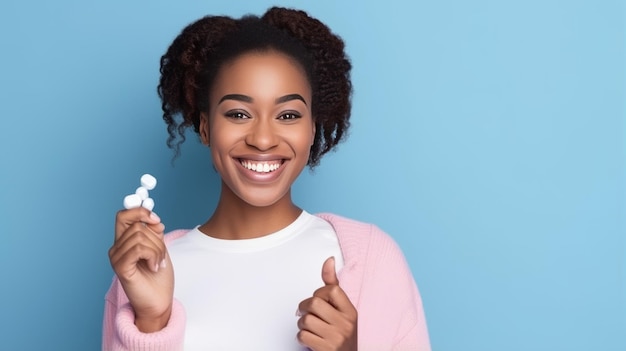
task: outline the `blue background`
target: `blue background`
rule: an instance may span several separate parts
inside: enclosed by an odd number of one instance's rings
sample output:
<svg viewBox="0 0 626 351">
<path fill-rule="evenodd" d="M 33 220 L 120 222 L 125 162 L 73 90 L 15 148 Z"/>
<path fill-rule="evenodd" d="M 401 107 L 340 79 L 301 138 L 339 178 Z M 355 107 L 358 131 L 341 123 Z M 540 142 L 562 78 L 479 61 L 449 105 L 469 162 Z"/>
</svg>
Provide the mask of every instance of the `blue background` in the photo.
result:
<svg viewBox="0 0 626 351">
<path fill-rule="evenodd" d="M 329 211 L 377 224 L 400 242 L 422 292 L 434 350 L 626 350 L 626 182 L 626 37 L 626 6 L 622 1 L 388 1 L 368 2 L 290 1 L 279 4 L 303 8 L 331 26 L 346 42 L 353 64 L 354 100 L 352 136 L 313 173 L 305 171 L 293 190 L 298 203 L 310 212 Z M 103 297 L 113 276 L 106 253 L 112 241 L 114 216 L 124 195 L 135 190 L 140 175 L 150 171 L 160 181 L 153 193 L 157 211 L 169 228 L 190 227 L 205 220 L 215 205 L 219 188 L 207 151 L 191 135 L 172 168 L 172 153 L 165 146 L 166 133 L 156 92 L 159 57 L 183 26 L 205 14 L 262 13 L 271 2 L 217 1 L 9 1 L 0 3 L 0 114 L 1 118 L 0 157 L 0 345 L 3 350 L 99 350 Z"/>
</svg>

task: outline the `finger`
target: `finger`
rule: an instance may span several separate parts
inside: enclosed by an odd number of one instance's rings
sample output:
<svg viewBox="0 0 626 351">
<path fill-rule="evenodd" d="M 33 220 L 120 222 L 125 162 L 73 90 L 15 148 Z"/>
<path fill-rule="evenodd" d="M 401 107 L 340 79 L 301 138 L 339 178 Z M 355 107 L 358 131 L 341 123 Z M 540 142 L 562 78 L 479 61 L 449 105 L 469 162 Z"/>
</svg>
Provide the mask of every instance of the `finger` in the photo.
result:
<svg viewBox="0 0 626 351">
<path fill-rule="evenodd" d="M 316 290 L 313 294 L 313 297 L 316 297 L 328 302 L 332 306 L 339 311 L 346 314 L 350 316 L 356 315 L 356 310 L 354 306 L 345 292 L 339 285 L 326 285 Z"/>
<path fill-rule="evenodd" d="M 153 225 L 162 222 L 157 214 L 141 207 L 128 210 L 122 210 L 118 212 L 116 216 L 115 232 L 115 236 L 116 240 L 128 227 L 137 222 L 141 222 L 149 225 Z"/>
<path fill-rule="evenodd" d="M 162 235 L 156 234 L 142 224 L 136 223 L 126 231 L 114 245 L 117 250 L 129 250 L 133 245 L 137 245 L 139 244 L 154 247 L 159 253 L 159 264 L 163 265 L 167 254 L 167 250 Z"/>
<path fill-rule="evenodd" d="M 135 243 L 116 251 L 112 251 L 110 255 L 111 264 L 116 274 L 122 281 L 131 279 L 134 274 L 137 270 L 147 271 L 148 270 L 155 273 L 159 271 L 163 261 L 161 258 L 164 254 L 162 250 L 152 245 L 143 242 L 139 243 Z"/>
<path fill-rule="evenodd" d="M 337 315 L 339 313 L 338 310 L 327 301 L 321 298 L 317 297 L 312 297 L 302 301 L 299 305 L 298 309 L 302 316 L 309 315 L 313 315 L 326 323 L 331 324 L 335 322 L 341 317 Z"/>
<path fill-rule="evenodd" d="M 297 334 L 297 339 L 299 343 L 303 346 L 307 347 L 312 350 L 321 350 L 325 342 L 322 338 L 315 334 L 307 330 L 300 330 Z"/>
<path fill-rule="evenodd" d="M 121 246 L 125 241 L 131 238 L 136 235 L 145 234 L 145 239 L 153 242 L 157 245 L 161 247 L 165 246 L 162 232 L 156 232 L 151 228 L 155 226 L 159 226 L 158 224 L 154 225 L 146 225 L 139 222 L 134 223 L 123 232 L 115 242 L 115 245 Z"/>
<path fill-rule="evenodd" d="M 308 313 L 300 317 L 297 323 L 299 330 L 306 330 L 318 336 L 323 337 L 332 327 L 325 321 L 319 317 L 313 314 Z"/>
<path fill-rule="evenodd" d="M 339 283 L 336 273 L 335 268 L 335 261 L 334 257 L 329 257 L 324 263 L 322 269 L 322 279 L 325 285 L 338 285 Z"/>
<path fill-rule="evenodd" d="M 144 227 L 140 224 L 135 224 L 126 231 L 115 243 L 109 252 L 112 265 L 116 266 L 121 256 L 124 256 L 128 252 L 135 252 L 137 258 L 130 263 L 134 263 L 141 259 L 154 260 L 150 262 L 150 268 L 154 268 L 156 264 L 161 265 L 166 257 L 166 248 L 164 242 L 152 232 L 148 228 Z M 153 255 L 145 256 L 145 252 L 139 251 L 137 246 L 141 247 L 150 248 L 156 253 Z"/>
<path fill-rule="evenodd" d="M 165 259 L 166 248 L 164 242 L 158 238 L 146 228 L 142 227 L 141 229 L 133 232 L 130 231 L 120 238 L 113 246 L 111 252 L 111 258 L 113 259 L 115 253 L 119 254 L 131 250 L 135 246 L 140 245 L 152 248 L 158 252 L 160 257 L 156 258 Z"/>
<path fill-rule="evenodd" d="M 164 234 L 165 229 L 165 225 L 162 223 L 159 223 L 155 224 L 146 224 L 146 227 L 156 234 L 159 238 L 160 237 Z"/>
<path fill-rule="evenodd" d="M 141 262 L 145 261 L 144 265 L 148 269 L 156 273 L 158 271 L 161 259 L 163 254 L 159 248 L 153 245 L 148 241 L 137 242 L 136 240 L 128 240 L 126 244 L 115 251 L 111 252 L 111 263 L 117 275 L 122 279 L 127 280 L 131 279 L 134 274 L 141 266 Z"/>
</svg>

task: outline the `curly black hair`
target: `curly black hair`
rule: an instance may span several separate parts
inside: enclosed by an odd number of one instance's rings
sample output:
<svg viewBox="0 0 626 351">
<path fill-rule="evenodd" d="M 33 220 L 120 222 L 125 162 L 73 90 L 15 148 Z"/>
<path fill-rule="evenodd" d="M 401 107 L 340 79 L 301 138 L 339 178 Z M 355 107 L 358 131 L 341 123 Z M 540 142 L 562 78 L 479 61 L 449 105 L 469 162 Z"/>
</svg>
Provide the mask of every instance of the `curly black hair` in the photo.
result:
<svg viewBox="0 0 626 351">
<path fill-rule="evenodd" d="M 322 156 L 334 148 L 346 135 L 349 124 L 352 88 L 350 77 L 351 64 L 344 50 L 344 42 L 323 23 L 300 10 L 272 7 L 261 17 L 248 15 L 238 19 L 222 16 L 206 16 L 187 26 L 175 39 L 160 60 L 160 79 L 157 91 L 162 102 L 163 118 L 168 126 L 167 146 L 175 150 L 175 157 L 180 151 L 180 144 L 185 141 L 185 130 L 192 125 L 195 132 L 199 132 L 201 113 L 208 110 L 209 91 L 221 65 L 247 52 L 273 50 L 283 53 L 292 58 L 303 67 L 312 90 L 312 113 L 316 127 L 316 133 L 308 161 L 310 168 L 318 165 Z"/>
</svg>

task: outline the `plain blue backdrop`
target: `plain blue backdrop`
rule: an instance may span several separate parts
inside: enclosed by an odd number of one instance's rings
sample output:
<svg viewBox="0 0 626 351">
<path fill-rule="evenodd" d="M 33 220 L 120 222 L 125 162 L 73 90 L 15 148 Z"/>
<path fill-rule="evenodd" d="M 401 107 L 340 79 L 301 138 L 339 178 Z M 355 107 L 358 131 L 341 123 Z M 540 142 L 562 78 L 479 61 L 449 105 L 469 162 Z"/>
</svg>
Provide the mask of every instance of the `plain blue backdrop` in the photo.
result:
<svg viewBox="0 0 626 351">
<path fill-rule="evenodd" d="M 313 173 L 305 171 L 293 190 L 299 204 L 310 212 L 329 211 L 377 224 L 393 236 L 404 250 L 422 294 L 434 351 L 558 350 L 626 350 L 626 122 L 626 8 L 623 1 L 493 1 L 483 0 L 338 2 L 334 1 L 277 1 L 280 5 L 301 7 L 331 26 L 345 40 L 354 68 L 353 125 L 350 138 Z M 152 194 L 159 214 L 168 228 L 190 227 L 205 221 L 217 201 L 218 179 L 211 167 L 208 151 L 191 134 L 173 168 L 156 91 L 159 58 L 176 35 L 188 23 L 206 14 L 260 14 L 273 3 L 266 1 L 10 1 L 0 3 L 0 170 L 0 348 L 4 350 L 99 350 L 103 297 L 113 276 L 106 253 L 112 241 L 114 216 L 124 195 L 135 190 L 140 175 L 150 171 L 160 182 Z"/>
</svg>

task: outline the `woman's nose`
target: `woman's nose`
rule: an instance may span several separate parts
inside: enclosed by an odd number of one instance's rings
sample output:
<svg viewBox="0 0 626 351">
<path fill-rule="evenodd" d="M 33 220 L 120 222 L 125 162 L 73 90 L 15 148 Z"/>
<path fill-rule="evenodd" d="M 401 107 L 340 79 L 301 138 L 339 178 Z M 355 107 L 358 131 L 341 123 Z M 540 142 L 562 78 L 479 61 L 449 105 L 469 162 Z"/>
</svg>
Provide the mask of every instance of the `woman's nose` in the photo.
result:
<svg viewBox="0 0 626 351">
<path fill-rule="evenodd" d="M 274 147 L 278 144 L 278 136 L 274 127 L 271 120 L 257 119 L 252 125 L 247 135 L 245 140 L 247 144 L 262 151 L 268 150 Z"/>
</svg>

